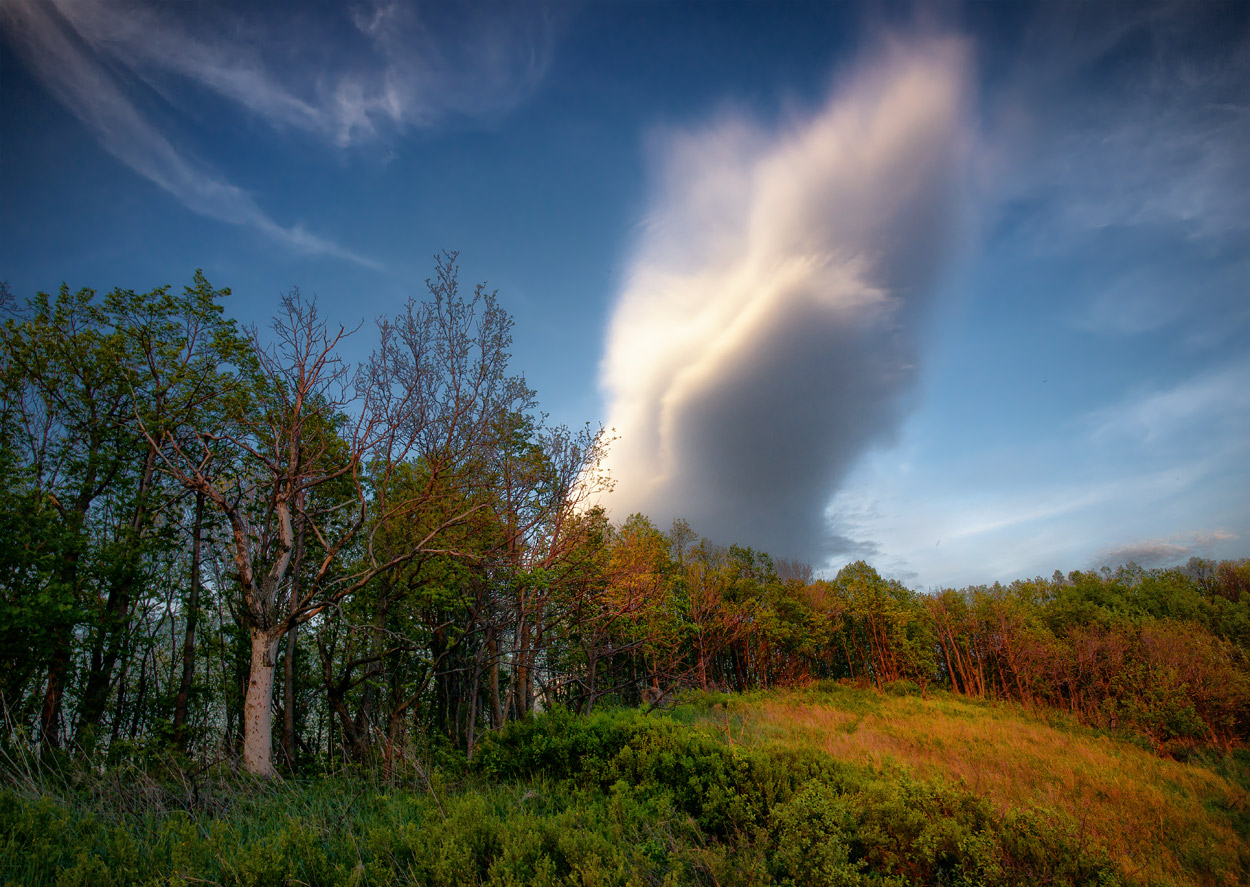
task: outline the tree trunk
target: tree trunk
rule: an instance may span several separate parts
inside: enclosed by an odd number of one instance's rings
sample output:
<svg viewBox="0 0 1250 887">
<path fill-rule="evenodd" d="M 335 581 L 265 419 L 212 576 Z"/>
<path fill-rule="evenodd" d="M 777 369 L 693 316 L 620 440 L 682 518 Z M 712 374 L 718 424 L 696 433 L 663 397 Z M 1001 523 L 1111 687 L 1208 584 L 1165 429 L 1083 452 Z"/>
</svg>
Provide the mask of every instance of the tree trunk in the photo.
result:
<svg viewBox="0 0 1250 887">
<path fill-rule="evenodd" d="M 597 675 L 599 660 L 597 650 L 589 660 L 587 671 L 587 699 L 585 709 L 585 714 L 590 714 L 593 709 L 597 696 Z"/>
<path fill-rule="evenodd" d="M 128 690 L 128 678 L 132 658 L 129 654 L 123 661 L 118 680 L 118 685 L 115 703 L 114 715 L 110 729 L 109 748 L 115 748 L 117 741 L 121 735 L 122 715 L 126 701 Z"/>
<path fill-rule="evenodd" d="M 251 663 L 249 681 L 244 705 L 243 763 L 246 770 L 254 774 L 267 777 L 274 777 L 278 775 L 272 761 L 272 703 L 277 646 L 282 634 L 267 630 L 253 628 L 251 632 Z"/>
<path fill-rule="evenodd" d="M 479 703 L 482 668 L 482 657 L 483 651 L 480 647 L 476 654 L 469 697 L 469 706 L 465 736 L 465 744 L 467 759 L 471 762 L 476 739 L 477 714 Z"/>
<path fill-rule="evenodd" d="M 702 631 L 700 631 L 697 640 L 697 663 L 700 688 L 704 691 L 708 691 L 707 664 L 707 655 L 706 646 Z"/>
<path fill-rule="evenodd" d="M 148 681 L 147 676 L 147 668 L 150 651 L 145 651 L 141 660 L 141 664 L 139 680 L 129 733 L 129 737 L 132 742 L 136 740 Z M 119 709 L 118 718 L 122 714 Z"/>
<path fill-rule="evenodd" d="M 58 623 L 53 631 L 51 641 L 51 652 L 46 688 L 40 714 L 40 742 L 42 747 L 60 748 L 60 731 L 63 701 L 72 660 L 72 625 Z M 58 571 L 64 588 L 73 589 L 74 597 L 79 599 L 79 564 L 77 552 L 72 548 L 66 553 Z M 74 510 L 65 516 L 68 529 L 75 537 L 81 534 L 86 512 L 92 497 L 85 483 Z M 94 484 L 94 452 L 88 458 L 87 478 Z"/>
<path fill-rule="evenodd" d="M 48 670 L 47 686 L 44 696 L 40 720 L 40 742 L 45 747 L 59 748 L 60 744 L 59 725 L 67 672 L 69 668 L 70 658 L 68 631 L 57 630 L 52 661 Z"/>
<path fill-rule="evenodd" d="M 283 704 L 283 729 L 281 743 L 286 766 L 293 769 L 295 765 L 295 750 L 296 746 L 295 723 L 296 690 L 295 683 L 295 658 L 297 650 L 297 635 L 298 627 L 295 617 L 300 595 L 300 585 L 301 569 L 304 546 L 305 524 L 301 518 L 296 537 L 292 571 L 289 614 L 291 623 L 286 638 L 286 652 L 284 665 Z M 302 491 L 298 497 L 297 514 L 302 513 L 304 496 Z"/>
<path fill-rule="evenodd" d="M 847 641 L 845 632 L 839 632 L 841 638 L 844 651 L 847 659 L 849 676 L 853 680 L 855 677 L 855 673 L 853 660 L 850 651 L 849 645 Z"/>
<path fill-rule="evenodd" d="M 327 687 L 327 694 L 328 706 L 338 717 L 342 739 L 341 748 L 345 755 L 350 755 L 353 760 L 362 760 L 362 751 L 363 745 L 358 735 L 357 723 L 353 719 L 346 702 L 347 684 L 343 683 Z"/>
<path fill-rule="evenodd" d="M 493 627 L 488 630 L 487 648 L 490 659 L 490 691 L 492 722 L 492 729 L 500 729 L 504 722 L 504 712 L 500 697 L 499 668 L 499 657 Z"/>
<path fill-rule="evenodd" d="M 175 708 L 173 727 L 175 740 L 178 747 L 185 750 L 185 725 L 187 718 L 190 691 L 194 675 L 194 660 L 195 636 L 198 620 L 203 518 L 205 496 L 202 491 L 197 491 L 193 535 L 189 599 L 187 603 L 186 625 L 182 653 L 182 673 Z"/>
<path fill-rule="evenodd" d="M 130 522 L 130 560 L 121 575 L 111 582 L 104 610 L 95 634 L 85 688 L 82 694 L 76 738 L 79 745 L 89 750 L 94 746 L 96 728 L 107 707 L 115 667 L 130 628 L 131 606 L 140 567 L 140 542 L 146 520 L 146 501 L 153 479 L 156 453 L 149 447 L 140 479 L 134 513 Z"/>
<path fill-rule="evenodd" d="M 517 694 L 516 699 L 518 717 L 523 718 L 530 713 L 532 705 L 532 678 L 529 665 L 530 661 L 530 625 L 527 621 L 522 623 L 516 673 Z"/>
<path fill-rule="evenodd" d="M 384 775 L 387 780 L 392 779 L 396 773 L 397 759 L 403 756 L 401 746 L 406 730 L 406 714 L 407 708 L 392 710 L 388 716 L 388 722 L 384 752 Z"/>
</svg>

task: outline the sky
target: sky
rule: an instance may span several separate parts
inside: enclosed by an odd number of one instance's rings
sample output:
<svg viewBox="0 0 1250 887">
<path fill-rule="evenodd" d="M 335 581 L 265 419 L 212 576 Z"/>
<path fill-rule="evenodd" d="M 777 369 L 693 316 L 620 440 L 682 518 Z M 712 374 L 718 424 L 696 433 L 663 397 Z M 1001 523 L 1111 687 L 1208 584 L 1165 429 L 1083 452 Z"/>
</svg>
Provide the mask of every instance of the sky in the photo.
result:
<svg viewBox="0 0 1250 887">
<path fill-rule="evenodd" d="M 323 314 L 353 328 L 347 357 L 362 358 L 371 346 L 367 324 L 421 295 L 439 250 L 457 250 L 464 283 L 486 282 L 516 319 L 513 357 L 553 422 L 611 428 L 613 491 L 602 500 L 616 520 L 640 510 L 662 528 L 683 517 L 699 534 L 810 562 L 819 574 L 860 558 L 915 588 L 953 587 L 1134 562 L 1147 567 L 1250 554 L 1250 3 L 1111 3 L 658 2 L 276 4 L 7 0 L 0 4 L 0 276 L 19 297 L 60 286 L 143 289 L 188 283 L 196 268 L 233 292 L 227 309 L 242 322 L 263 326 L 291 286 L 316 295 Z"/>
</svg>

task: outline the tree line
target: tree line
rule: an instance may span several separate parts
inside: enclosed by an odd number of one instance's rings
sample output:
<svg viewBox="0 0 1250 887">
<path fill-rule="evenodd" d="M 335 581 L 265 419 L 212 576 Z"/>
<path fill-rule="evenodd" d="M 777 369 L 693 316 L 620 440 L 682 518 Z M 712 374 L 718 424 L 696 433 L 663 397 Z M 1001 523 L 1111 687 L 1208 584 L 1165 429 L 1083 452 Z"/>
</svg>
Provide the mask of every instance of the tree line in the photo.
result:
<svg viewBox="0 0 1250 887">
<path fill-rule="evenodd" d="M 922 594 L 855 562 L 830 579 L 746 547 L 714 545 L 680 520 L 663 532 L 640 514 L 614 525 L 594 502 L 610 483 L 598 467 L 609 441 L 602 430 L 549 425 L 510 357 L 512 319 L 485 287 L 461 291 L 455 254 L 439 255 L 424 298 L 377 322 L 371 354 L 355 364 L 340 355 L 349 331 L 324 320 L 315 301 L 292 290 L 268 331 L 242 328 L 225 314 L 226 289 L 215 289 L 199 272 L 183 290 L 58 291 L 20 302 L 4 291 L 0 384 L 0 694 L 10 735 L 53 754 L 125 755 L 137 748 L 174 748 L 207 761 L 226 755 L 254 773 L 375 760 L 394 768 L 420 742 L 472 751 L 482 735 L 540 709 L 563 705 L 584 713 L 603 703 L 655 705 L 681 688 L 749 690 L 833 678 L 1058 706 L 1091 723 L 1139 730 L 1157 741 L 1244 742 L 1250 729 L 1250 562 L 1191 562 L 1186 568 L 1088 573 Z"/>
</svg>

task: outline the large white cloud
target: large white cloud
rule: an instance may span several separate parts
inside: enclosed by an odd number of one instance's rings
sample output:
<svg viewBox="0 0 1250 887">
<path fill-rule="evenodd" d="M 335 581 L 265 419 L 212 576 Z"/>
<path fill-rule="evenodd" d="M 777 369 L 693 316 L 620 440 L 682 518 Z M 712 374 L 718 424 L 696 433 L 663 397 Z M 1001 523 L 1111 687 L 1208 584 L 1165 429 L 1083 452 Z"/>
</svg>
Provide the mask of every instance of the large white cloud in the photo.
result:
<svg viewBox="0 0 1250 887">
<path fill-rule="evenodd" d="M 843 81 L 821 109 L 772 132 L 737 117 L 724 118 L 700 132 L 667 135 L 647 217 L 631 258 L 608 333 L 600 381 L 618 437 L 608 462 L 617 486 L 607 503 L 617 519 L 639 509 L 660 522 L 683 516 L 705 536 L 762 547 L 778 555 L 816 558 L 839 547 L 822 516 L 837 483 L 871 444 L 891 436 L 906 409 L 916 373 L 918 321 L 959 223 L 970 85 L 967 47 L 955 39 L 888 41 Z"/>
</svg>

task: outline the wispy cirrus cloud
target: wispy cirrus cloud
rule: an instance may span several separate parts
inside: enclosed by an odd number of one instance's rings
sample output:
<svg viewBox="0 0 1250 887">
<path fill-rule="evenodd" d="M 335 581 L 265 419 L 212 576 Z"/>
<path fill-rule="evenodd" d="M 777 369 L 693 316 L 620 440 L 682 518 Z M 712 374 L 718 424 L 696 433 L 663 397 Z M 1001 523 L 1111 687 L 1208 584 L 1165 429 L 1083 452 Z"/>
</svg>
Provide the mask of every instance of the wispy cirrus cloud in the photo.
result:
<svg viewBox="0 0 1250 887">
<path fill-rule="evenodd" d="M 14 0 L 0 7 L 5 34 L 48 90 L 93 132 L 105 149 L 198 214 L 256 230 L 295 249 L 376 267 L 375 261 L 296 226 L 279 224 L 253 197 L 173 139 L 160 116 L 145 110 L 144 87 L 163 98 L 167 107 L 183 110 L 200 105 L 205 90 L 274 130 L 299 132 L 340 147 L 370 143 L 408 129 L 428 129 L 455 115 L 473 117 L 503 112 L 524 98 L 542 77 L 550 51 L 550 28 L 541 12 L 501 16 L 468 6 L 458 7 L 455 18 L 431 23 L 410 3 L 376 3 L 344 10 L 344 18 L 289 15 L 278 21 L 262 7 L 61 0 Z"/>
<path fill-rule="evenodd" d="M 1189 446 L 1196 438 L 1202 451 L 1227 445 L 1242 450 L 1250 449 L 1250 364 L 1242 360 L 1168 386 L 1131 395 L 1122 402 L 1097 411 L 1089 416 L 1094 442 L 1122 445 L 1156 446 L 1179 443 Z"/>
<path fill-rule="evenodd" d="M 873 452 L 859 464 L 833 500 L 828 513 L 836 532 L 882 552 L 873 563 L 897 577 L 920 576 L 927 585 L 955 585 L 1049 574 L 1054 569 L 1136 563 L 1147 567 L 1182 562 L 1191 556 L 1243 557 L 1249 511 L 1245 494 L 1250 473 L 1250 366 L 1243 358 L 1187 377 L 1143 386 L 1115 402 L 1040 432 L 1028 442 L 1013 441 L 987 446 L 969 436 L 968 446 L 956 455 L 928 450 L 925 435 L 910 427 L 899 450 Z M 834 567 L 859 555 L 848 551 L 832 562 Z"/>
<path fill-rule="evenodd" d="M 251 111 L 266 125 L 303 131 L 344 146 L 369 142 L 395 131 L 429 128 L 453 116 L 475 117 L 503 111 L 523 100 L 542 79 L 551 56 L 552 20 L 539 6 L 517 8 L 456 3 L 454 8 L 398 0 L 349 5 L 314 16 L 268 16 L 263 9 L 210 8 L 194 19 L 181 15 L 170 4 L 52 1 L 61 17 L 98 56 L 130 70 L 160 90 L 174 74 Z"/>
<path fill-rule="evenodd" d="M 1033 451 L 1004 454 L 1004 463 L 1014 461 L 1031 469 L 1025 478 L 984 453 L 971 453 L 963 464 L 944 464 L 940 473 L 920 465 L 920 477 L 900 468 L 892 452 L 875 453 L 861 463 L 829 507 L 836 529 L 850 538 L 874 540 L 881 553 L 873 563 L 894 577 L 918 576 L 926 586 L 955 586 L 1040 575 L 1085 564 L 1116 564 L 1134 560 L 1143 566 L 1159 564 L 1128 550 L 1140 542 L 1107 544 L 1106 539 L 1163 540 L 1168 544 L 1189 545 L 1193 553 L 1215 556 L 1235 556 L 1238 537 L 1226 529 L 1201 533 L 1176 533 L 1174 525 L 1201 526 L 1204 521 L 1234 526 L 1244 519 L 1244 508 L 1237 502 L 1206 506 L 1194 491 L 1229 483 L 1222 475 L 1222 459 L 1206 454 L 1152 468 L 1123 463 L 1115 474 L 1090 466 L 1080 475 L 1051 475 L 1049 466 L 1064 453 L 1049 443 L 1040 443 Z M 844 553 L 829 565 L 829 570 L 857 557 L 858 553 Z"/>
<path fill-rule="evenodd" d="M 1244 296 L 1250 246 L 1250 89 L 1250 14 L 1245 4 L 1156 2 L 1112 4 L 1077 1 L 1039 5 L 1011 64 L 988 88 L 985 137 L 978 146 L 988 258 L 1011 256 L 1017 267 L 1026 262 L 1063 283 L 1051 301 L 1076 329 L 1124 339 L 1173 330 L 1175 343 L 1193 351 L 1237 337 L 1250 320 Z"/>
<path fill-rule="evenodd" d="M 660 173 L 608 332 L 600 379 L 619 438 L 609 460 L 618 485 L 610 504 L 618 518 L 638 509 L 663 522 L 680 515 L 709 537 L 762 547 L 778 555 L 819 559 L 850 541 L 836 538 L 824 521 L 825 506 L 840 479 L 871 444 L 889 438 L 906 410 L 915 377 L 917 323 L 958 224 L 963 158 L 968 140 L 969 64 L 965 45 L 949 38 L 889 42 L 812 115 L 772 131 L 733 115 L 699 132 L 670 134 L 662 140 Z"/>
<path fill-rule="evenodd" d="M 992 172 L 988 185 L 1000 202 L 1026 201 L 1036 208 L 1031 231 L 1046 248 L 1063 250 L 1088 239 L 1090 232 L 1114 228 L 1153 229 L 1212 244 L 1243 243 L 1250 232 L 1250 168 L 1243 149 L 1250 139 L 1250 38 L 1244 7 L 1188 3 L 1092 4 L 1080 1 L 1040 6 L 1011 76 L 995 92 L 984 161 Z"/>
</svg>

